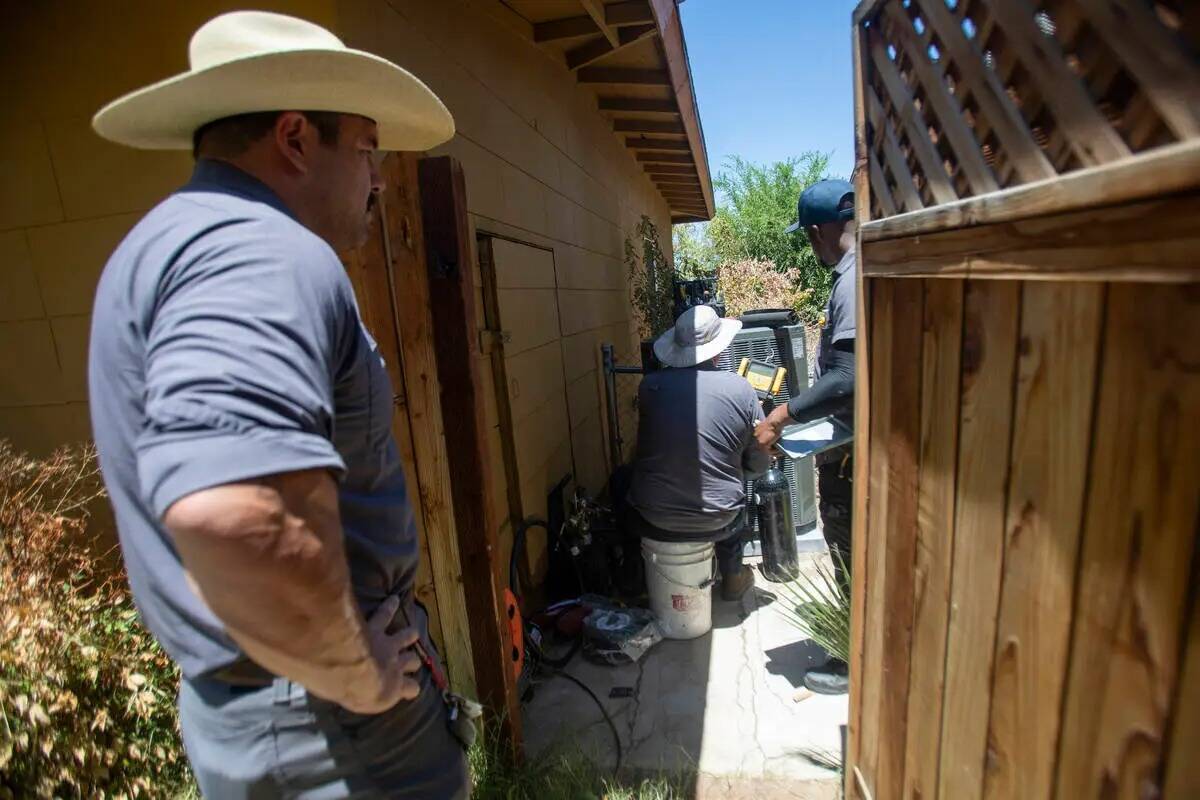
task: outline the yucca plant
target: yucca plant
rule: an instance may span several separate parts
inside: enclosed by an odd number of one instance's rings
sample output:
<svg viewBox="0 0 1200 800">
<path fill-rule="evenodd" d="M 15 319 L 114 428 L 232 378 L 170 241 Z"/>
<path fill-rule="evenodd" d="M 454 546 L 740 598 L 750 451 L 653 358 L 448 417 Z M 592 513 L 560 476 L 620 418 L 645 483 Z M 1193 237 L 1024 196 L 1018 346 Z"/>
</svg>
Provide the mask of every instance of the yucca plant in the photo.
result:
<svg viewBox="0 0 1200 800">
<path fill-rule="evenodd" d="M 806 634 L 832 656 L 845 662 L 849 662 L 850 640 L 850 586 L 837 578 L 832 568 L 822 561 L 816 561 L 814 574 L 803 572 L 793 581 L 780 585 L 780 597 L 776 607 L 786 620 Z M 841 575 L 847 572 L 839 550 L 833 549 L 830 557 L 837 560 Z"/>
</svg>

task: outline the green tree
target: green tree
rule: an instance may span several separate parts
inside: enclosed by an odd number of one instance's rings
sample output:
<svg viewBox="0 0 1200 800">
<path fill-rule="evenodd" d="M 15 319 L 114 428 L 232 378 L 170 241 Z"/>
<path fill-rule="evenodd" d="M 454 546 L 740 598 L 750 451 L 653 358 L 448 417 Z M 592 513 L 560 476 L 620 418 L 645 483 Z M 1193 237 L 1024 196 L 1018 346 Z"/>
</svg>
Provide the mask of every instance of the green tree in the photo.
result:
<svg viewBox="0 0 1200 800">
<path fill-rule="evenodd" d="M 690 279 L 715 275 L 720 260 L 707 234 L 708 222 L 677 224 L 672 229 L 673 241 L 673 251 L 676 271 L 681 278 Z"/>
<path fill-rule="evenodd" d="M 713 184 L 724 198 L 707 229 L 707 238 L 718 263 L 726 264 L 747 260 L 769 261 L 780 271 L 798 270 L 801 288 L 810 290 L 801 309 L 807 320 L 816 321 L 828 298 L 831 275 L 815 256 L 804 232 L 786 233 L 786 228 L 796 220 L 796 200 L 805 188 L 826 177 L 829 160 L 827 153 L 807 152 L 798 157 L 764 165 L 756 164 L 735 156 L 728 159 Z"/>
</svg>

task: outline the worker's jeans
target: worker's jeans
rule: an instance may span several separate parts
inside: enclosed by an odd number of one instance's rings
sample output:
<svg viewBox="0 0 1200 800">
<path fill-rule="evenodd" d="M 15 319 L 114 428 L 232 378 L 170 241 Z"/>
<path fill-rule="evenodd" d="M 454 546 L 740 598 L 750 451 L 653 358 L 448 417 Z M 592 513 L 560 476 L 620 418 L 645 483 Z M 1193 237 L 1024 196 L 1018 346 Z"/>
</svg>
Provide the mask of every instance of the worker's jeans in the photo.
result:
<svg viewBox="0 0 1200 800">
<path fill-rule="evenodd" d="M 260 800 L 280 798 L 338 799 L 349 798 L 435 800 L 467 798 L 470 790 L 464 751 L 447 727 L 445 705 L 423 669 L 421 695 L 380 715 L 362 716 L 308 694 L 304 687 L 282 678 L 263 688 L 238 688 L 212 679 L 184 680 L 179 693 L 180 721 L 187 754 L 203 796 L 216 800 Z"/>
<path fill-rule="evenodd" d="M 633 507 L 628 507 L 624 517 L 626 528 L 643 538 L 669 542 L 692 541 L 713 541 L 719 572 L 722 577 L 727 577 L 737 574 L 742 566 L 744 539 L 746 529 L 747 515 L 744 508 L 734 523 L 719 531 L 707 533 L 683 533 L 667 531 L 656 526 L 648 521 Z"/>
<path fill-rule="evenodd" d="M 824 537 L 832 557 L 835 575 L 847 587 L 850 581 L 853 492 L 852 476 L 853 465 L 851 460 L 839 461 L 821 464 L 817 467 L 818 473 L 819 507 Z"/>
</svg>

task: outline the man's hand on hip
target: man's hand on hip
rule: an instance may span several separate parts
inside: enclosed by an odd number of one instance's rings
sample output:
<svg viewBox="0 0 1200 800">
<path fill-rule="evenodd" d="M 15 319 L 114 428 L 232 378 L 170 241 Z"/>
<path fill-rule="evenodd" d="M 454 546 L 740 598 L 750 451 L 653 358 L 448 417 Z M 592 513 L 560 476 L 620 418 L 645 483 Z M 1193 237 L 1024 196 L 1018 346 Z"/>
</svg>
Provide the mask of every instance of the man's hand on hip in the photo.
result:
<svg viewBox="0 0 1200 800">
<path fill-rule="evenodd" d="M 388 630 L 400 606 L 400 596 L 394 595 L 385 600 L 367 621 L 367 633 L 371 652 L 379 672 L 379 683 L 375 690 L 362 697 L 350 697 L 343 701 L 343 707 L 353 712 L 363 714 L 376 714 L 386 711 L 402 701 L 415 699 L 420 694 L 420 683 L 414 676 L 421 669 L 422 663 L 419 657 L 412 649 L 419 639 L 419 632 L 414 628 L 405 628 L 393 633 Z"/>
</svg>

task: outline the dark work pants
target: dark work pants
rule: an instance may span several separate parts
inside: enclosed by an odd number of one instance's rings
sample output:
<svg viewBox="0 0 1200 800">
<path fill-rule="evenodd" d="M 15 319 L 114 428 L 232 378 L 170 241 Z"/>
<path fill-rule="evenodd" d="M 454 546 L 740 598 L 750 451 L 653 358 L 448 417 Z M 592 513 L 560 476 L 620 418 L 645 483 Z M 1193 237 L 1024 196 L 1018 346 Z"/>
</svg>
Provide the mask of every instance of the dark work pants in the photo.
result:
<svg viewBox="0 0 1200 800">
<path fill-rule="evenodd" d="M 722 540 L 715 542 L 715 550 L 719 572 L 722 577 L 729 577 L 738 573 L 742 567 L 743 547 L 743 529 L 738 529 Z"/>
<path fill-rule="evenodd" d="M 469 794 L 469 779 L 464 751 L 447 727 L 445 706 L 438 691 L 430 682 L 427 671 L 421 671 L 422 694 L 379 715 L 361 716 L 309 695 L 302 686 L 281 678 L 261 689 L 239 689 L 214 680 L 183 680 L 179 694 L 180 720 L 185 749 L 204 798 L 214 800 L 464 800 Z"/>
<path fill-rule="evenodd" d="M 853 464 L 851 460 L 823 463 L 818 466 L 818 486 L 820 498 L 819 508 L 824 536 L 832 558 L 836 577 L 845 586 L 849 587 L 851 563 L 851 530 L 853 499 L 853 486 L 852 482 Z"/>
<path fill-rule="evenodd" d="M 650 523 L 634 508 L 628 507 L 624 517 L 624 522 L 628 530 L 643 538 L 671 542 L 694 541 L 713 541 L 719 572 L 722 577 L 729 577 L 739 572 L 742 566 L 742 558 L 747 516 L 744 509 L 739 515 L 735 522 L 725 528 L 715 532 L 690 534 L 666 531 Z"/>
</svg>

